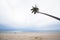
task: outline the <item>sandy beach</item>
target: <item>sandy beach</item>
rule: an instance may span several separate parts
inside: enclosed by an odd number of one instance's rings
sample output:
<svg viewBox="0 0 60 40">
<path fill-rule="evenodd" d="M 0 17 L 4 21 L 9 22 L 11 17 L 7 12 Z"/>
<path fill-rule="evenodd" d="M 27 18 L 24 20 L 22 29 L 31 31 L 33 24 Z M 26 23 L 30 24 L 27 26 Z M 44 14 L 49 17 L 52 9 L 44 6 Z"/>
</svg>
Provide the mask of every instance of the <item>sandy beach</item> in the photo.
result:
<svg viewBox="0 0 60 40">
<path fill-rule="evenodd" d="M 33 32 L 15 32 L 13 33 L 0 33 L 0 40 L 60 40 L 60 33 L 45 33 Z"/>
</svg>

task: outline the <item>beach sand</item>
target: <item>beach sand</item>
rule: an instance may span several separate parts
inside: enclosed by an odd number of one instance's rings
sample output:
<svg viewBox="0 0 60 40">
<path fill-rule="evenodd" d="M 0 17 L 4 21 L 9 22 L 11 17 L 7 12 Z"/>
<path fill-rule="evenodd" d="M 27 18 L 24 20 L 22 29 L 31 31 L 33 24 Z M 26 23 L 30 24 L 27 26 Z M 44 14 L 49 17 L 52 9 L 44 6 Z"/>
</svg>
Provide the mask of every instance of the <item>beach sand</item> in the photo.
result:
<svg viewBox="0 0 60 40">
<path fill-rule="evenodd" d="M 14 32 L 12 33 L 0 33 L 0 40 L 60 40 L 60 33 L 46 33 L 34 32 Z"/>
</svg>

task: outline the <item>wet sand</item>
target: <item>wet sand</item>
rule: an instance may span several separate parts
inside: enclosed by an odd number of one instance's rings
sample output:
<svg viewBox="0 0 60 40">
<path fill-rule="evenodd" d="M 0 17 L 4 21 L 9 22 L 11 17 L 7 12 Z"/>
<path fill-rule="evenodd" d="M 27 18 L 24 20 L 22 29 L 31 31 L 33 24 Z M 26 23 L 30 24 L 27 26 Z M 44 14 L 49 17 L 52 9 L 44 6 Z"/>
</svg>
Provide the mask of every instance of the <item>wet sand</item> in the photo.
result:
<svg viewBox="0 0 60 40">
<path fill-rule="evenodd" d="M 55 33 L 57 32 L 53 33 L 45 33 L 33 32 L 19 32 L 21 33 L 17 32 L 13 32 L 15 33 L 0 33 L 0 40 L 60 40 L 60 33 Z"/>
</svg>

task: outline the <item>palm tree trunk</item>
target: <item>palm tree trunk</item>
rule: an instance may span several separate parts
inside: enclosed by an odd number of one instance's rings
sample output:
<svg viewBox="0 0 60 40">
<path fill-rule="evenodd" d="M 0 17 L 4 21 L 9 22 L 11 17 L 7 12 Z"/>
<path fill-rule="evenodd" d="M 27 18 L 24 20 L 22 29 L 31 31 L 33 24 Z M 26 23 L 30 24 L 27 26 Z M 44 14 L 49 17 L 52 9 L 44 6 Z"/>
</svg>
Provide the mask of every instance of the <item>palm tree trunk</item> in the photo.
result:
<svg viewBox="0 0 60 40">
<path fill-rule="evenodd" d="M 40 12 L 38 13 L 40 13 L 48 16 L 58 20 L 60 21 L 60 18 L 53 16 L 52 15 Z"/>
</svg>

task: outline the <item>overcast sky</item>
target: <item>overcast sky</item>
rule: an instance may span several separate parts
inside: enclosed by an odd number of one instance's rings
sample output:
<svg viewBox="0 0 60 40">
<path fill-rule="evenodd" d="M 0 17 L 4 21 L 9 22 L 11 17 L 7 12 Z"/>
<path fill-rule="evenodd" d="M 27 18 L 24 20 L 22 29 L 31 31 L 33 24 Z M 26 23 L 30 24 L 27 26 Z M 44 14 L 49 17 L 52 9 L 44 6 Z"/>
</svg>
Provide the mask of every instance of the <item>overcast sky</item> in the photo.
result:
<svg viewBox="0 0 60 40">
<path fill-rule="evenodd" d="M 45 28 L 45 29 L 49 29 L 50 28 L 50 31 L 52 27 L 53 27 L 53 29 L 56 29 L 56 28 L 59 29 L 60 28 L 60 21 L 57 20 L 53 18 L 40 14 L 39 13 L 34 15 L 33 13 L 32 14 L 30 9 L 32 8 L 32 6 L 35 6 L 35 3 L 40 10 L 38 11 L 43 12 L 48 14 L 50 14 L 60 18 L 60 0 L 0 0 L 0 30 L 1 28 L 5 28 L 7 25 L 9 29 L 10 26 L 11 28 L 27 28 L 27 27 L 29 28 L 32 27 L 32 28 L 41 29 L 41 28 L 44 29 Z M 54 25 L 55 27 L 53 27 Z M 53 26 L 50 25 L 53 25 Z M 58 25 L 56 26 L 56 25 Z M 47 27 L 49 27 L 47 28 Z M 3 27 L 2 27 L 3 26 Z M 58 27 L 57 27 L 58 26 Z M 51 27 L 51 28 L 50 27 Z"/>
</svg>

